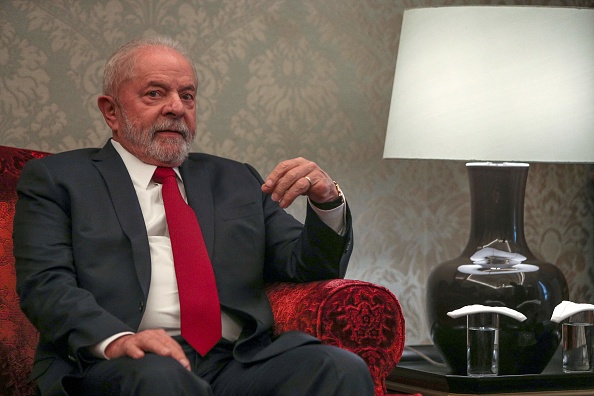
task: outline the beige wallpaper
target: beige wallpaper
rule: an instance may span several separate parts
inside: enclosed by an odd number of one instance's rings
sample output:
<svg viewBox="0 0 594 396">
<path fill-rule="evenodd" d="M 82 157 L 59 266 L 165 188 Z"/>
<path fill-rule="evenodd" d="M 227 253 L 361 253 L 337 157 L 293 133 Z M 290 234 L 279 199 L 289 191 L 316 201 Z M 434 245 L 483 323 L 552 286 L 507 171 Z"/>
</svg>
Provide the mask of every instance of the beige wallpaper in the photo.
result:
<svg viewBox="0 0 594 396">
<path fill-rule="evenodd" d="M 408 344 L 429 343 L 429 336 L 424 316 L 425 282 L 435 264 L 457 256 L 467 242 L 469 219 L 468 185 L 464 163 L 439 161 L 398 161 L 381 159 L 403 9 L 410 7 L 471 4 L 550 5 L 594 7 L 594 0 L 570 1 L 340 0 L 0 0 L 0 144 L 57 152 L 77 148 L 103 145 L 110 134 L 96 106 L 105 58 L 121 43 L 139 34 L 158 32 L 176 37 L 191 49 L 201 80 L 198 98 L 199 135 L 194 149 L 249 162 L 266 175 L 279 160 L 300 155 L 319 162 L 341 185 L 351 204 L 355 222 L 356 246 L 348 276 L 385 285 L 399 297 L 405 311 Z M 594 187 L 592 166 L 535 164 L 531 166 L 526 197 L 526 235 L 532 252 L 561 267 L 570 284 L 572 300 L 594 303 Z M 290 211 L 301 219 L 305 204 L 302 199 Z"/>
</svg>

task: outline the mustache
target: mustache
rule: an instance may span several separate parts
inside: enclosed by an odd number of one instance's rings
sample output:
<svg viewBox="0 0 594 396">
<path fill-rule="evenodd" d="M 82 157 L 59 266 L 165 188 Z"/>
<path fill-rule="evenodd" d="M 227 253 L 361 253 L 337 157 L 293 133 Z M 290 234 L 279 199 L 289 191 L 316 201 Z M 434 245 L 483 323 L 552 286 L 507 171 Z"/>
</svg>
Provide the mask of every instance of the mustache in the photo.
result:
<svg viewBox="0 0 594 396">
<path fill-rule="evenodd" d="M 188 139 L 192 135 L 192 130 L 188 126 L 183 120 L 163 120 L 151 125 L 150 132 L 151 136 L 154 136 L 157 132 L 164 131 L 174 131 L 180 133 L 184 139 Z"/>
</svg>

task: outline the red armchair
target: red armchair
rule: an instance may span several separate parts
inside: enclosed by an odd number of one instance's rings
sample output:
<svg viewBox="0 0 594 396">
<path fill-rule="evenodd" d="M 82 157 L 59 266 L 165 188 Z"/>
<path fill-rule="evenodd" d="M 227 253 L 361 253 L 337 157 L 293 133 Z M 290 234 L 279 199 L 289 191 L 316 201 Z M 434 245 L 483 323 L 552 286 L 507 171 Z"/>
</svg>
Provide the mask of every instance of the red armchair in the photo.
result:
<svg viewBox="0 0 594 396">
<path fill-rule="evenodd" d="M 318 337 L 325 343 L 338 346 L 355 352 L 367 362 L 375 383 L 376 395 L 386 394 L 385 378 L 396 365 L 402 354 L 405 336 L 404 320 L 399 303 L 395 296 L 387 289 L 367 282 L 341 279 L 303 284 L 291 284 L 281 283 L 269 285 L 267 292 L 272 305 L 278 333 L 289 330 L 300 330 Z M 49 154 L 36 151 L 0 146 L 0 395 L 27 396 L 36 394 L 33 386 L 26 381 L 33 363 L 33 357 L 38 334 L 19 309 L 15 286 L 14 258 L 12 254 L 12 224 L 16 197 L 15 186 L 23 166 L 29 159 L 42 157 Z"/>
</svg>

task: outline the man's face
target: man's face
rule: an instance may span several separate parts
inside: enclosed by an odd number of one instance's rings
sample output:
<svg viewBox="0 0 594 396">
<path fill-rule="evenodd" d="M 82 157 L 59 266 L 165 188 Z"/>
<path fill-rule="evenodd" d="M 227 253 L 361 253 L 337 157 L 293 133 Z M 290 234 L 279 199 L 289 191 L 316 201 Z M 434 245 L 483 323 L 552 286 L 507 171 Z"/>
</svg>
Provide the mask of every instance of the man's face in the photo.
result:
<svg viewBox="0 0 594 396">
<path fill-rule="evenodd" d="M 182 55 L 171 49 L 160 47 L 149 47 L 138 50 L 138 58 L 131 78 L 123 82 L 115 99 L 117 109 L 116 113 L 117 123 L 113 129 L 114 139 L 143 162 L 160 166 L 178 166 L 187 157 L 196 133 L 196 83 L 191 65 Z"/>
</svg>

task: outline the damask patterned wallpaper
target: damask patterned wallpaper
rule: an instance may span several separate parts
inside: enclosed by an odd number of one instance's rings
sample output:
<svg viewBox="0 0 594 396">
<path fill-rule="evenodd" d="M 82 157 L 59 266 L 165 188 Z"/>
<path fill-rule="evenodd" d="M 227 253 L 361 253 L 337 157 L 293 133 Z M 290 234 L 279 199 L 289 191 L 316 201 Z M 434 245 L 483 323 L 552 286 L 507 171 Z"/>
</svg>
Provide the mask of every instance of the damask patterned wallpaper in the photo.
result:
<svg viewBox="0 0 594 396">
<path fill-rule="evenodd" d="M 198 96 L 199 135 L 194 149 L 251 163 L 266 175 L 279 160 L 302 155 L 319 163 L 341 184 L 353 209 L 356 245 L 348 276 L 385 285 L 400 298 L 407 322 L 407 344 L 430 343 L 424 313 L 425 281 L 436 263 L 458 256 L 467 241 L 469 222 L 468 183 L 464 163 L 440 161 L 382 160 L 382 153 L 403 11 L 407 8 L 475 4 L 498 5 L 541 5 L 594 7 L 594 1 L 428 0 L 104 0 L 4 0 L 0 1 L 0 144 L 56 152 L 78 148 L 103 145 L 111 134 L 96 107 L 104 61 L 118 45 L 140 34 L 163 33 L 177 38 L 190 48 L 201 79 Z M 526 198 L 526 237 L 533 252 L 561 268 L 569 282 L 572 300 L 594 303 L 594 168 L 590 165 L 531 165 Z M 302 219 L 305 203 L 302 199 L 289 211 Z"/>
</svg>

